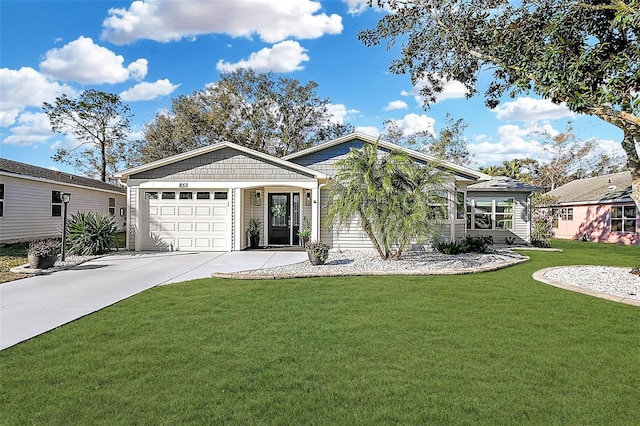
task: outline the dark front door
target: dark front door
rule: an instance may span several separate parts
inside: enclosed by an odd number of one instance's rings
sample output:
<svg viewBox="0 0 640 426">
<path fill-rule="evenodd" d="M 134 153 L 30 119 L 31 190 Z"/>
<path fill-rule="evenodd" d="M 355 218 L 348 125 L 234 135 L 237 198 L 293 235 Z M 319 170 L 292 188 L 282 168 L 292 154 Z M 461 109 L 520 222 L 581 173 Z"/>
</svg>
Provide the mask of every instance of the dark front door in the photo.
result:
<svg viewBox="0 0 640 426">
<path fill-rule="evenodd" d="M 269 195 L 269 201 L 268 205 L 269 211 L 269 245 L 291 245 L 291 223 L 290 200 L 290 194 L 286 193 L 273 193 Z"/>
</svg>

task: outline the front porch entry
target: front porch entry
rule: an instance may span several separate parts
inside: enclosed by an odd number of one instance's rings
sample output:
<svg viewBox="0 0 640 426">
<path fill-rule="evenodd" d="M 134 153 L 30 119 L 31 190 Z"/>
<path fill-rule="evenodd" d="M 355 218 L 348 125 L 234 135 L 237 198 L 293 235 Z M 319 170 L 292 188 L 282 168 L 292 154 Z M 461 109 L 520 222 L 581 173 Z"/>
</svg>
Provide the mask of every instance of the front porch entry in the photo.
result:
<svg viewBox="0 0 640 426">
<path fill-rule="evenodd" d="M 299 239 L 298 232 L 300 228 L 301 219 L 300 192 L 284 192 L 280 193 L 268 193 L 267 228 L 267 240 L 269 246 L 295 246 L 299 245 Z"/>
</svg>

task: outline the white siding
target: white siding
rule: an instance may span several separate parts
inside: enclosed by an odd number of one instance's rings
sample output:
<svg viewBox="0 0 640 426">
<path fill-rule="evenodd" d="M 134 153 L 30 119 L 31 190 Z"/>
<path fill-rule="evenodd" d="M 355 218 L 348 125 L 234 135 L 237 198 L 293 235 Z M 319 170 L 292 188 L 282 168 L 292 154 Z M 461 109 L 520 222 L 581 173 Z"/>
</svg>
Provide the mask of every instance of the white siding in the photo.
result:
<svg viewBox="0 0 640 426">
<path fill-rule="evenodd" d="M 252 218 L 258 219 L 261 223 L 260 245 L 264 245 L 264 239 L 265 235 L 264 228 L 264 204 L 266 200 L 265 195 L 266 193 L 264 188 L 243 189 L 244 195 L 243 194 L 244 201 L 243 222 L 242 226 L 243 232 L 242 245 L 239 249 L 244 249 L 250 245 L 248 232 L 247 232 Z M 255 206 L 255 191 L 261 191 L 261 200 L 259 206 Z"/>
<path fill-rule="evenodd" d="M 5 186 L 4 215 L 0 220 L 0 242 L 24 241 L 47 237 L 61 237 L 63 217 L 51 217 L 51 191 L 67 192 L 72 194 L 71 200 L 68 206 L 68 217 L 80 211 L 99 211 L 109 213 L 109 197 L 116 198 L 115 214 L 120 227 L 124 227 L 125 218 L 120 216 L 120 208 L 126 207 L 126 195 L 82 188 L 61 184 L 25 179 L 9 176 L 1 176 L 0 180 Z"/>
</svg>

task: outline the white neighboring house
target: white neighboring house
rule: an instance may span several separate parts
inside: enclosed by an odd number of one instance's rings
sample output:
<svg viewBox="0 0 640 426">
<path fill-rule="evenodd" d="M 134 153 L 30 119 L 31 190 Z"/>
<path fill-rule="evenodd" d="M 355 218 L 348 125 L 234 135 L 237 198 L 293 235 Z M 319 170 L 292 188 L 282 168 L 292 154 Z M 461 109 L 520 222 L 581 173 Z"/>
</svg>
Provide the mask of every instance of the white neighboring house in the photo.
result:
<svg viewBox="0 0 640 426">
<path fill-rule="evenodd" d="M 126 228 L 126 190 L 121 187 L 90 178 L 65 173 L 6 159 L 0 157 L 0 243 L 7 243 L 61 236 L 63 217 L 63 205 L 60 195 L 64 193 L 71 193 L 71 199 L 68 205 L 68 217 L 79 211 L 99 211 L 111 213 L 117 218 L 120 228 Z"/>
</svg>

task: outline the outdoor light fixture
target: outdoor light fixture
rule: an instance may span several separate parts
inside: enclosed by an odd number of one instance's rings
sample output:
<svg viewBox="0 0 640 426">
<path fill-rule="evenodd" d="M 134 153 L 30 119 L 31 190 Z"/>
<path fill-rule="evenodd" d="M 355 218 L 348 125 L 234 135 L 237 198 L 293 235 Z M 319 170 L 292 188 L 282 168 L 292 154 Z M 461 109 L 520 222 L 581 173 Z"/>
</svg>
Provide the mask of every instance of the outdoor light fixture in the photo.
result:
<svg viewBox="0 0 640 426">
<path fill-rule="evenodd" d="M 65 262 L 66 256 L 66 246 L 67 224 L 67 212 L 68 204 L 71 198 L 71 193 L 61 193 L 61 199 L 64 205 L 63 218 L 63 223 L 62 246 L 62 256 L 61 260 Z"/>
<path fill-rule="evenodd" d="M 310 206 L 311 204 L 311 192 L 307 191 L 305 195 L 305 204 L 306 206 Z"/>
<path fill-rule="evenodd" d="M 260 190 L 256 190 L 254 197 L 254 205 L 256 206 L 260 206 L 262 202 L 262 199 L 261 194 L 262 196 L 262 191 Z"/>
</svg>

